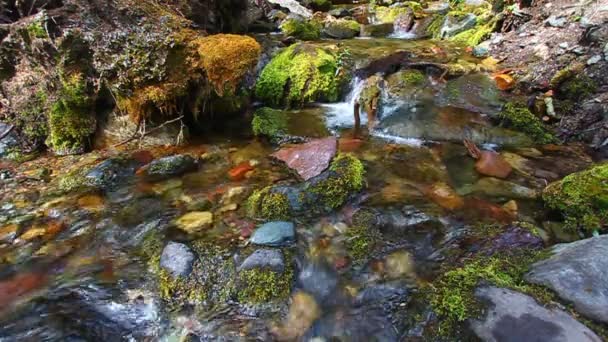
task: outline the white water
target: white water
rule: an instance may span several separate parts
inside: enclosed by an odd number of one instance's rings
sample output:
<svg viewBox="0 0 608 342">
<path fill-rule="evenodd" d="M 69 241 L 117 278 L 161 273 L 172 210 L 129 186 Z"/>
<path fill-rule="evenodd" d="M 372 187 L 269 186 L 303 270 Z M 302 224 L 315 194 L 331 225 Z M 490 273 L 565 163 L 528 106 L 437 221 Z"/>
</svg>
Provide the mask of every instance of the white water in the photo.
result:
<svg viewBox="0 0 608 342">
<path fill-rule="evenodd" d="M 355 102 L 359 97 L 365 86 L 365 80 L 357 79 L 353 79 L 351 91 L 343 102 L 321 105 L 326 108 L 325 115 L 326 125 L 332 130 L 335 130 L 341 128 L 349 128 L 354 126 L 354 106 Z M 424 141 L 417 138 L 410 138 L 395 136 L 376 129 L 370 132 L 370 135 L 399 144 L 414 146 L 421 146 Z M 360 119 L 361 117 L 361 125 L 367 125 L 367 117 L 361 107 Z M 392 107 L 388 110 L 391 112 L 397 109 Z"/>
</svg>

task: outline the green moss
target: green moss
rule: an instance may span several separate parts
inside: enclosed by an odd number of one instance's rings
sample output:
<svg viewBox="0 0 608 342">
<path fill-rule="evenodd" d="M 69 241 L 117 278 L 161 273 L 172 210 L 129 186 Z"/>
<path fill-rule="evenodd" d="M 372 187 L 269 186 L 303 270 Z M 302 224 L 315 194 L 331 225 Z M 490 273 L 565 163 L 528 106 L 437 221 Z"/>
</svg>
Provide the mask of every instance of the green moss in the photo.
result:
<svg viewBox="0 0 608 342">
<path fill-rule="evenodd" d="M 410 9 L 410 7 L 395 7 L 375 6 L 374 10 L 376 18 L 380 23 L 391 23 L 395 22 L 398 17 L 402 15 L 406 15 L 415 8 Z M 422 10 L 421 6 L 418 10 Z M 420 5 L 417 4 L 419 8 Z M 414 6 L 416 8 L 418 7 Z"/>
<path fill-rule="evenodd" d="M 342 206 L 351 195 L 359 191 L 363 188 L 365 171 L 362 162 L 350 154 L 340 154 L 335 157 L 330 166 L 330 169 L 333 173 L 321 181 L 311 184 L 305 191 L 316 195 L 314 205 L 322 205 L 327 208 L 334 209 Z"/>
<path fill-rule="evenodd" d="M 291 36 L 301 40 L 308 41 L 317 40 L 320 38 L 322 26 L 317 22 L 313 20 L 309 21 L 305 21 L 296 19 L 288 19 L 281 24 L 280 28 L 285 36 Z"/>
<path fill-rule="evenodd" d="M 263 135 L 273 139 L 285 135 L 287 132 L 287 124 L 288 124 L 286 115 L 282 111 L 264 107 L 255 111 L 252 124 L 253 133 L 257 136 Z"/>
<path fill-rule="evenodd" d="M 456 35 L 449 40 L 456 42 L 469 46 L 474 47 L 478 45 L 489 37 L 494 30 L 494 24 L 481 25 L 476 27 L 472 29 L 467 30 Z"/>
<path fill-rule="evenodd" d="M 555 137 L 545 129 L 540 119 L 535 116 L 528 108 L 522 105 L 512 103 L 508 103 L 499 115 L 500 118 L 506 125 L 522 132 L 534 139 L 537 143 L 542 144 L 552 143 L 556 141 Z"/>
<path fill-rule="evenodd" d="M 272 59 L 262 72 L 256 86 L 256 96 L 270 106 L 298 106 L 317 101 L 337 101 L 339 97 L 339 91 L 341 80 L 336 75 L 338 68 L 338 60 L 335 55 L 327 50 L 306 44 L 297 44 L 288 48 Z"/>
<path fill-rule="evenodd" d="M 426 77 L 424 73 L 419 70 L 412 69 L 408 69 L 400 73 L 401 79 L 406 85 L 419 85 L 423 84 L 426 80 Z"/>
<path fill-rule="evenodd" d="M 481 314 L 481 305 L 475 297 L 474 292 L 478 285 L 483 282 L 500 287 L 508 288 L 528 294 L 540 301 L 546 303 L 553 299 L 553 294 L 548 290 L 540 286 L 528 284 L 523 279 L 532 264 L 537 261 L 543 259 L 548 255 L 544 252 L 522 252 L 514 255 L 498 255 L 490 257 L 477 256 L 462 266 L 448 271 L 443 274 L 434 281 L 428 293 L 430 302 L 435 312 L 439 315 L 441 320 L 440 331 L 442 335 L 453 335 L 459 324 L 467 319 L 477 317 Z"/>
<path fill-rule="evenodd" d="M 575 76 L 569 78 L 560 84 L 559 89 L 559 94 L 563 97 L 568 99 L 574 101 L 580 100 L 588 97 L 594 93 L 597 89 L 597 85 L 590 77 L 583 73 L 579 73 Z"/>
<path fill-rule="evenodd" d="M 32 38 L 38 38 L 43 39 L 48 37 L 47 33 L 44 27 L 42 22 L 38 20 L 31 22 L 27 27 L 27 31 L 31 39 Z"/>
<path fill-rule="evenodd" d="M 285 194 L 274 192 L 272 192 L 272 187 L 268 186 L 260 190 L 256 190 L 249 198 L 246 205 L 249 216 L 262 218 L 270 220 L 275 220 L 288 219 L 291 212 L 291 208 L 289 200 Z"/>
<path fill-rule="evenodd" d="M 445 20 L 445 16 L 437 14 L 439 15 L 435 15 L 429 24 L 426 29 L 427 34 L 433 38 L 438 38 L 440 34 L 441 27 L 442 27 Z"/>
<path fill-rule="evenodd" d="M 13 123 L 24 134 L 28 141 L 36 145 L 42 144 L 48 135 L 48 128 L 45 118 L 47 99 L 46 92 L 42 89 L 38 89 L 35 94 L 26 104 L 24 108 L 15 116 Z"/>
<path fill-rule="evenodd" d="M 49 122 L 50 134 L 48 143 L 56 151 L 82 151 L 88 143 L 88 139 L 95 130 L 95 119 L 92 112 L 93 100 L 89 94 L 86 81 L 83 75 L 79 73 L 74 73 L 73 75 L 61 75 L 61 87 L 57 99 L 52 103 L 49 114 Z"/>
<path fill-rule="evenodd" d="M 181 277 L 174 277 L 160 266 L 160 253 L 149 261 L 150 268 L 157 277 L 159 294 L 161 299 L 165 301 L 169 308 L 173 310 L 181 307 L 186 303 L 194 303 L 201 302 L 207 299 L 207 293 L 205 290 L 204 286 L 191 276 L 187 278 Z"/>
<path fill-rule="evenodd" d="M 562 212 L 566 219 L 566 227 L 572 230 L 576 230 L 580 229 L 588 233 L 599 230 L 608 225 L 608 164 L 602 164 L 587 170 L 569 175 L 563 179 L 549 185 L 543 192 L 543 199 L 549 208 Z"/>
<path fill-rule="evenodd" d="M 241 271 L 238 276 L 239 289 L 238 298 L 239 302 L 254 304 L 261 304 L 274 301 L 278 301 L 287 299 L 291 292 L 291 288 L 293 280 L 293 271 L 292 267 L 287 267 L 283 274 L 281 273 L 266 269 L 254 269 Z"/>
<path fill-rule="evenodd" d="M 380 235 L 375 227 L 376 215 L 373 211 L 366 209 L 361 209 L 354 214 L 352 220 L 352 225 L 346 233 L 346 248 L 351 259 L 356 263 L 366 260 L 370 255 L 380 237 Z"/>
<path fill-rule="evenodd" d="M 331 10 L 332 6 L 332 1 L 330 0 L 313 0 L 311 4 L 312 9 L 315 11 L 323 11 L 325 12 Z"/>
</svg>

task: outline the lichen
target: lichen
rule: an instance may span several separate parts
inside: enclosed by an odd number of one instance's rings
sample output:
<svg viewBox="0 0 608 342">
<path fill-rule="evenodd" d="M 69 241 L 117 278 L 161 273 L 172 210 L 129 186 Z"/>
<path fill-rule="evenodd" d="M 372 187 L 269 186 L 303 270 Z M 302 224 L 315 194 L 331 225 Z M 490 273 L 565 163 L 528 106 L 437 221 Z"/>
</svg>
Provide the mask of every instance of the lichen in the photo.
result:
<svg viewBox="0 0 608 342">
<path fill-rule="evenodd" d="M 531 137 L 535 141 L 540 144 L 544 144 L 551 143 L 556 141 L 555 137 L 545 129 L 540 119 L 535 116 L 528 108 L 519 104 L 507 103 L 499 115 L 499 117 L 503 124 L 512 128 L 520 131 Z"/>
<path fill-rule="evenodd" d="M 334 54 L 328 50 L 306 44 L 298 44 L 291 46 L 272 59 L 270 63 L 264 68 L 258 80 L 255 93 L 258 98 L 268 105 L 275 107 L 280 106 L 299 106 L 316 101 L 337 101 L 339 97 L 339 90 L 341 82 L 340 77 L 336 77 L 338 66 L 338 60 Z"/>
<path fill-rule="evenodd" d="M 257 136 L 263 135 L 272 139 L 277 138 L 287 133 L 287 118 L 284 112 L 266 107 L 264 107 L 255 111 L 252 123 L 252 127 L 253 133 Z"/>
<path fill-rule="evenodd" d="M 291 36 L 301 40 L 308 41 L 317 40 L 320 38 L 322 26 L 317 22 L 313 20 L 307 21 L 295 19 L 287 19 L 281 24 L 280 28 L 285 36 Z"/>
<path fill-rule="evenodd" d="M 78 72 L 67 75 L 60 75 L 61 81 L 61 88 L 56 99 L 51 105 L 48 121 L 50 134 L 47 145 L 51 146 L 56 151 L 83 151 L 88 142 L 89 136 L 95 132 L 95 118 L 92 112 L 94 100 L 90 93 L 87 82 L 84 75 Z"/>
<path fill-rule="evenodd" d="M 304 191 L 314 194 L 315 203 L 311 203 L 312 206 L 322 205 L 326 208 L 335 209 L 343 205 L 350 196 L 363 188 L 365 171 L 364 167 L 360 160 L 350 154 L 339 154 L 332 162 L 329 169 L 332 174 L 317 182 L 312 182 Z"/>
<path fill-rule="evenodd" d="M 543 198 L 547 206 L 552 209 L 562 212 L 566 220 L 566 227 L 572 230 L 581 230 L 589 234 L 594 231 L 598 231 L 608 225 L 608 164 L 601 164 L 584 171 L 572 174 L 559 181 L 550 184 L 543 192 Z"/>
<path fill-rule="evenodd" d="M 481 305 L 473 294 L 478 285 L 484 283 L 511 289 L 528 294 L 541 301 L 546 303 L 553 300 L 553 294 L 543 287 L 526 283 L 523 278 L 533 263 L 546 257 L 548 253 L 542 252 L 523 251 L 517 254 L 497 255 L 490 257 L 476 256 L 469 260 L 463 265 L 445 272 L 435 280 L 428 290 L 428 297 L 433 309 L 440 317 L 441 321 L 439 334 L 453 336 L 460 323 L 470 318 L 478 317 L 481 313 Z"/>
</svg>

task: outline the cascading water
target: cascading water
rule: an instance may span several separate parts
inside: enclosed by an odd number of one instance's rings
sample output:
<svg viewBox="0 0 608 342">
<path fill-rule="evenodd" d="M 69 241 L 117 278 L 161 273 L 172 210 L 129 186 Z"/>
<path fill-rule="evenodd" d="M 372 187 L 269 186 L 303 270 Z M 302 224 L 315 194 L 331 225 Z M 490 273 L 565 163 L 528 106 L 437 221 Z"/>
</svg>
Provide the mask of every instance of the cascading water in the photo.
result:
<svg viewBox="0 0 608 342">
<path fill-rule="evenodd" d="M 327 108 L 326 121 L 328 126 L 332 129 L 350 127 L 354 127 L 354 118 L 353 113 L 355 102 L 359 97 L 365 85 L 365 80 L 356 77 L 352 82 L 351 87 L 351 91 L 343 102 L 328 104 L 324 104 L 323 107 Z M 366 124 L 367 122 L 365 115 L 361 115 L 362 124 Z"/>
</svg>

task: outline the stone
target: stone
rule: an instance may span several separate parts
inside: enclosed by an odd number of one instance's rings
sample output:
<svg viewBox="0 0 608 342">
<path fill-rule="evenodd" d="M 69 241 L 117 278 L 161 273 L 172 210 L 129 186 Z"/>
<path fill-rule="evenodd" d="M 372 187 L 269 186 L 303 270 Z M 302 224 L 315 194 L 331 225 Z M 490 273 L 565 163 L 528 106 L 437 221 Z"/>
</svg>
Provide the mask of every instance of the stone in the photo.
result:
<svg viewBox="0 0 608 342">
<path fill-rule="evenodd" d="M 467 13 L 463 18 L 458 18 L 454 16 L 448 15 L 445 20 L 440 30 L 440 37 L 443 39 L 452 37 L 460 33 L 470 29 L 474 28 L 477 22 L 477 18 L 475 14 L 471 13 Z"/>
<path fill-rule="evenodd" d="M 132 160 L 127 160 L 120 158 L 110 158 L 100 163 L 91 169 L 84 177 L 85 184 L 97 187 L 104 188 L 112 187 L 118 183 L 124 181 L 135 174 L 136 168 L 138 163 Z"/>
<path fill-rule="evenodd" d="M 488 240 L 486 245 L 483 249 L 484 253 L 488 255 L 492 255 L 501 252 L 505 252 L 509 253 L 518 249 L 531 250 L 538 250 L 544 248 L 544 241 L 540 235 L 538 228 L 532 227 L 522 227 L 517 224 L 507 226 L 504 231 Z"/>
<path fill-rule="evenodd" d="M 196 234 L 200 232 L 210 228 L 213 224 L 213 214 L 210 212 L 189 212 L 176 220 L 175 223 L 178 228 L 190 234 Z"/>
<path fill-rule="evenodd" d="M 159 180 L 181 175 L 188 172 L 196 170 L 197 164 L 196 160 L 188 155 L 174 155 L 172 156 L 164 157 L 153 161 L 149 164 L 143 167 L 138 173 L 144 173 L 146 176 L 155 180 Z"/>
<path fill-rule="evenodd" d="M 180 277 L 187 277 L 191 273 L 193 264 L 195 257 L 194 253 L 190 249 L 189 247 L 183 244 L 171 241 L 165 247 L 162 252 L 160 260 L 160 266 L 168 272 L 175 278 Z"/>
<path fill-rule="evenodd" d="M 276 247 L 289 245 L 295 241 L 295 226 L 292 222 L 276 221 L 267 223 L 258 228 L 253 234 L 251 238 L 251 243 L 258 245 L 271 246 Z"/>
<path fill-rule="evenodd" d="M 464 202 L 463 198 L 458 195 L 448 184 L 442 182 L 438 182 L 431 186 L 425 193 L 428 197 L 440 206 L 446 209 L 451 210 L 455 210 L 460 208 L 464 206 Z"/>
<path fill-rule="evenodd" d="M 595 333 L 562 310 L 546 308 L 540 305 L 531 297 L 518 292 L 507 289 L 494 287 L 482 287 L 475 290 L 476 297 L 489 303 L 486 316 L 479 320 L 472 320 L 470 324 L 473 331 L 482 341 L 516 341 L 587 342 L 600 342 L 601 340 Z"/>
<path fill-rule="evenodd" d="M 361 31 L 360 36 L 369 38 L 370 37 L 386 37 L 390 35 L 394 32 L 394 27 L 393 23 L 384 23 L 380 24 L 373 24 L 361 25 Z"/>
<path fill-rule="evenodd" d="M 605 61 L 608 61 L 608 43 L 606 43 L 606 45 L 604 47 L 603 52 Z"/>
<path fill-rule="evenodd" d="M 488 42 L 484 42 L 480 44 L 475 47 L 474 48 L 472 52 L 475 57 L 480 58 L 484 58 L 488 56 L 489 54 L 489 49 L 490 45 L 488 40 Z"/>
<path fill-rule="evenodd" d="M 296 0 L 266 0 L 270 3 L 278 5 L 283 8 L 287 9 L 290 13 L 306 18 L 311 18 L 313 14 L 312 11 L 303 6 Z"/>
<path fill-rule="evenodd" d="M 493 177 L 499 178 L 503 179 L 508 177 L 511 173 L 512 169 L 509 163 L 503 159 L 501 155 L 493 151 L 480 151 L 478 160 L 475 164 L 475 168 L 477 172 L 483 175 Z"/>
<path fill-rule="evenodd" d="M 532 266 L 530 271 L 525 278 L 529 282 L 549 287 L 563 299 L 573 303 L 576 310 L 583 315 L 599 322 L 608 323 L 608 272 L 608 235 L 599 236 L 566 244 L 555 245 L 553 249 L 553 256 L 545 260 L 538 262 Z"/>
<path fill-rule="evenodd" d="M 587 60 L 586 64 L 588 65 L 592 65 L 596 64 L 601 61 L 602 58 L 601 55 L 595 55 Z"/>
<path fill-rule="evenodd" d="M 567 22 L 567 18 L 562 16 L 558 16 L 552 15 L 546 20 L 545 21 L 545 25 L 548 26 L 561 28 L 566 26 Z"/>
<path fill-rule="evenodd" d="M 334 17 L 339 18 L 346 17 L 350 16 L 350 13 L 347 8 L 341 7 L 337 8 L 335 8 L 329 11 L 328 14 Z"/>
<path fill-rule="evenodd" d="M 287 316 L 281 326 L 274 329 L 273 331 L 276 336 L 280 336 L 281 340 L 299 340 L 299 339 L 321 315 L 321 310 L 314 297 L 302 291 L 298 291 L 293 295 Z"/>
<path fill-rule="evenodd" d="M 283 273 L 285 269 L 285 263 L 283 255 L 281 251 L 277 249 L 259 249 L 254 252 L 245 259 L 242 264 L 238 267 L 238 271 L 256 269 L 268 269 L 279 273 Z"/>
<path fill-rule="evenodd" d="M 335 137 L 326 138 L 313 140 L 307 143 L 290 147 L 284 148 L 271 155 L 273 157 L 286 163 L 288 167 L 296 171 L 301 178 L 306 181 L 317 176 L 327 169 L 331 161 L 337 153 L 337 141 Z"/>
<path fill-rule="evenodd" d="M 510 182 L 491 177 L 484 177 L 471 187 L 472 193 L 479 194 L 491 197 L 503 197 L 511 199 L 534 199 L 538 197 L 539 193 L 535 190 Z"/>
<path fill-rule="evenodd" d="M 360 25 L 356 21 L 352 20 L 342 19 L 337 20 L 332 20 L 327 22 L 323 31 L 325 35 L 337 39 L 351 39 L 360 34 Z"/>
<path fill-rule="evenodd" d="M 0 122 L 0 158 L 6 157 L 11 151 L 15 149 L 19 146 L 16 133 L 15 134 L 14 126 Z"/>
</svg>

